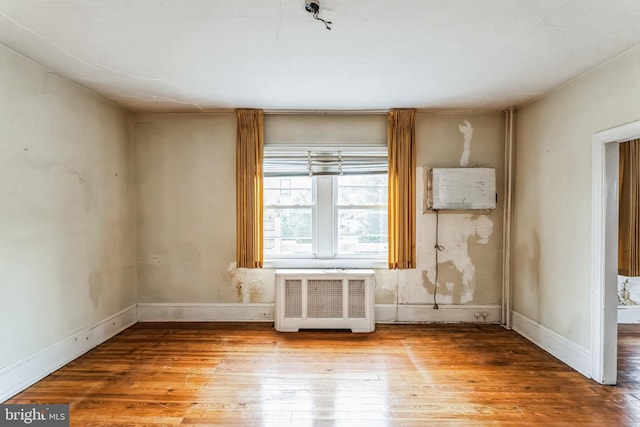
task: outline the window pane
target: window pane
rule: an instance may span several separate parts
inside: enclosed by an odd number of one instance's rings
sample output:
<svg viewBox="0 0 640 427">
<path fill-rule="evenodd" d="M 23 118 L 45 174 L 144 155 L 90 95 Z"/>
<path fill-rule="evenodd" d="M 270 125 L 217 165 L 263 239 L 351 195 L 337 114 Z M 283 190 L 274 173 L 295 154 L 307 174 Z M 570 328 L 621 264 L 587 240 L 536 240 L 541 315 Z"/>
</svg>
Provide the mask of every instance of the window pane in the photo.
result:
<svg viewBox="0 0 640 427">
<path fill-rule="evenodd" d="M 373 175 L 351 175 L 338 177 L 338 196 L 337 205 L 387 205 L 387 200 L 388 176 L 385 174 L 377 174 Z"/>
<path fill-rule="evenodd" d="M 311 177 L 263 177 L 264 206 L 279 205 L 286 205 L 290 206 L 303 205 L 313 205 L 312 181 Z"/>
<path fill-rule="evenodd" d="M 382 255 L 387 253 L 388 240 L 387 239 L 387 208 L 369 209 L 338 208 L 338 254 L 342 255 L 347 254 L 359 254 Z"/>
<path fill-rule="evenodd" d="M 309 254 L 313 254 L 312 235 L 312 208 L 279 208 L 269 207 L 264 209 L 264 247 L 265 255 Z"/>
<path fill-rule="evenodd" d="M 387 236 L 388 232 L 387 225 L 387 185 L 388 179 L 387 175 L 375 174 L 377 175 L 365 175 L 343 176 L 338 177 L 337 190 L 337 217 L 338 221 L 337 240 L 337 249 L 338 255 L 363 255 L 384 256 L 387 252 L 388 241 Z"/>
</svg>

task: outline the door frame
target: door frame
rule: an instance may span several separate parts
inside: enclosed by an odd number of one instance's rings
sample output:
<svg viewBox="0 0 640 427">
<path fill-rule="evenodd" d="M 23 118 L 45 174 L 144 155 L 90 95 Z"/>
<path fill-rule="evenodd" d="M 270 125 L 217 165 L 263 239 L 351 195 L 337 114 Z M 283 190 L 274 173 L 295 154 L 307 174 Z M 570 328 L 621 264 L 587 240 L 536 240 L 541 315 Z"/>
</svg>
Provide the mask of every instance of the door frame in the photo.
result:
<svg viewBox="0 0 640 427">
<path fill-rule="evenodd" d="M 618 219 L 618 197 L 619 143 L 640 137 L 640 120 L 593 134 L 592 146 L 592 281 L 591 286 L 592 298 L 591 344 L 592 366 L 591 378 L 602 384 L 616 384 L 617 374 L 617 305 Z"/>
</svg>

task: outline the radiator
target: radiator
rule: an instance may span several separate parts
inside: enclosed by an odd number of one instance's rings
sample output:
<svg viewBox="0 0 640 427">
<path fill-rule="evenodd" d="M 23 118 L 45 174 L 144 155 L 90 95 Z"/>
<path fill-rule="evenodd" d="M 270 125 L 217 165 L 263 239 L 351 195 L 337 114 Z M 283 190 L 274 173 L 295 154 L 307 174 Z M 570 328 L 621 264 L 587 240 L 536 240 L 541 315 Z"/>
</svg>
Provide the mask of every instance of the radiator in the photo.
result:
<svg viewBox="0 0 640 427">
<path fill-rule="evenodd" d="M 316 270 L 276 270 L 276 279 L 275 329 L 284 332 L 296 332 L 300 329 L 349 329 L 353 332 L 364 333 L 373 332 L 375 328 L 375 283 L 373 270 L 348 270 L 318 269 Z"/>
</svg>

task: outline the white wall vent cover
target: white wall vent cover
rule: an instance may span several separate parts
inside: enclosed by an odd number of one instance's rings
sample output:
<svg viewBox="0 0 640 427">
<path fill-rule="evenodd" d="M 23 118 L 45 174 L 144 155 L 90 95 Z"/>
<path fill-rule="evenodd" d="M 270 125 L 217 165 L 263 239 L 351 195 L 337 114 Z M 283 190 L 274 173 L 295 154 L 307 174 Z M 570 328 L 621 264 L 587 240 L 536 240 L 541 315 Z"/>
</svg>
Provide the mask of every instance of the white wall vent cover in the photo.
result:
<svg viewBox="0 0 640 427">
<path fill-rule="evenodd" d="M 375 283 L 373 270 L 348 270 L 317 269 L 313 270 L 276 270 L 276 279 L 275 329 L 282 332 L 296 332 L 300 329 L 350 329 L 354 332 L 371 333 L 375 328 Z"/>
</svg>

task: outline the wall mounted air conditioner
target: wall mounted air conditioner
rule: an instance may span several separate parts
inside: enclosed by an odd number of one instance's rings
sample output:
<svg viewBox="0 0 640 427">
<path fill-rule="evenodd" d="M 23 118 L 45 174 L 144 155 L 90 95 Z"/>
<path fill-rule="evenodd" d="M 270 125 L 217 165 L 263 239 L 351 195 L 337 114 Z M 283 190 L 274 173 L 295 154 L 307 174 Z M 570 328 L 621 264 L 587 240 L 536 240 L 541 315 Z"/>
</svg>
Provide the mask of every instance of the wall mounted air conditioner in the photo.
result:
<svg viewBox="0 0 640 427">
<path fill-rule="evenodd" d="M 317 269 L 315 270 L 276 270 L 276 279 L 275 329 L 282 332 L 296 332 L 300 329 L 349 329 L 353 332 L 367 333 L 375 330 L 375 278 L 373 270 L 347 270 Z"/>
<path fill-rule="evenodd" d="M 423 209 L 424 213 L 434 210 L 456 211 L 479 210 L 491 210 L 496 209 L 497 200 L 495 170 L 494 168 L 469 168 L 465 167 L 455 168 L 424 168 L 426 182 Z"/>
</svg>

